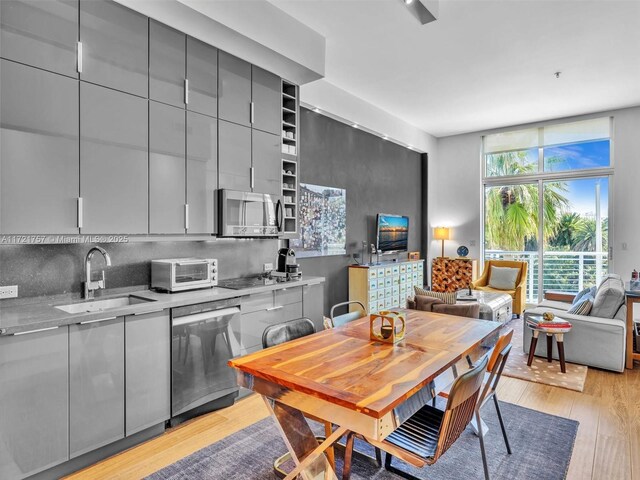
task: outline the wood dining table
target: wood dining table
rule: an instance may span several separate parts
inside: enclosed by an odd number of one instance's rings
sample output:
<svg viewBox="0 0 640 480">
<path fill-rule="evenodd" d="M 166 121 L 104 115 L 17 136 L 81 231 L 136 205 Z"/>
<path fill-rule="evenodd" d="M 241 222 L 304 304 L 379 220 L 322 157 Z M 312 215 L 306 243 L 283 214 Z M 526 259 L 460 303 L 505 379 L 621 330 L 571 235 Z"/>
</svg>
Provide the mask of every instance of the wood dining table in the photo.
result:
<svg viewBox="0 0 640 480">
<path fill-rule="evenodd" d="M 407 314 L 405 337 L 396 345 L 370 340 L 370 317 L 364 317 L 343 326 L 320 332 L 231 360 L 228 364 L 236 369 L 239 385 L 262 395 L 296 467 L 286 478 L 337 479 L 333 456 L 328 454 L 335 442 L 350 431 L 373 441 L 382 441 L 404 421 L 433 398 L 432 381 L 457 365 L 462 368 L 482 357 L 495 345 L 501 327 L 500 323 L 415 310 L 399 310 Z M 304 415 L 334 424 L 335 430 L 319 443 Z"/>
</svg>

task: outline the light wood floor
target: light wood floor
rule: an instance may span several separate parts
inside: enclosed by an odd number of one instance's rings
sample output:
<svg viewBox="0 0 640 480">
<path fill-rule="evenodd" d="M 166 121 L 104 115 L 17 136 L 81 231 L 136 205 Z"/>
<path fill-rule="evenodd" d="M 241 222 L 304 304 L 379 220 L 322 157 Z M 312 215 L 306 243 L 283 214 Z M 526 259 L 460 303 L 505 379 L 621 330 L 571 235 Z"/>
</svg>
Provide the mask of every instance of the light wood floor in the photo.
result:
<svg viewBox="0 0 640 480">
<path fill-rule="evenodd" d="M 622 375 L 589 368 L 584 392 L 580 393 L 559 388 L 503 377 L 499 393 L 501 400 L 544 412 L 577 420 L 580 424 L 568 475 L 568 479 L 619 480 L 640 480 L 640 366 L 637 362 L 634 371 L 626 370 Z M 138 479 L 154 472 L 208 445 L 266 417 L 267 411 L 261 399 L 254 395 L 240 401 L 233 406 L 198 418 L 173 429 L 154 439 L 94 465 L 67 478 L 74 479 Z"/>
</svg>

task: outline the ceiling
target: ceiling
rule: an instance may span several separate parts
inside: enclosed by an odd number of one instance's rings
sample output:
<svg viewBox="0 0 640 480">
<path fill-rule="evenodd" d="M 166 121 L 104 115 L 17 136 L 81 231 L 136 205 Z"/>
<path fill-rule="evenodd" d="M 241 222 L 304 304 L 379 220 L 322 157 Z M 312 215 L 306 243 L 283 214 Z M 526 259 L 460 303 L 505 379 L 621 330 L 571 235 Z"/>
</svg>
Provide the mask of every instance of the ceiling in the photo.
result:
<svg viewBox="0 0 640 480">
<path fill-rule="evenodd" d="M 268 0 L 274 5 L 326 37 L 326 81 L 438 137 L 631 106 L 640 105 L 640 0 L 440 0 L 438 20 L 423 26 L 409 13 L 401 0 Z"/>
</svg>

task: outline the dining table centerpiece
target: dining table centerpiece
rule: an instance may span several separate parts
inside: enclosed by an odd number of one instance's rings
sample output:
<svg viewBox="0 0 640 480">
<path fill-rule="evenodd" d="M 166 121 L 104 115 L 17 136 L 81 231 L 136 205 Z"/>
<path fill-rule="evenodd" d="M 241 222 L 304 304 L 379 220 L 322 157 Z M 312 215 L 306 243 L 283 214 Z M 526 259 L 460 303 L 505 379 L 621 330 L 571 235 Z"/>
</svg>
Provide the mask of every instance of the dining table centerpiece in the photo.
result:
<svg viewBox="0 0 640 480">
<path fill-rule="evenodd" d="M 396 311 L 380 311 L 369 316 L 370 322 L 370 340 L 393 344 L 398 343 L 404 338 L 406 329 L 406 317 L 405 313 Z"/>
</svg>

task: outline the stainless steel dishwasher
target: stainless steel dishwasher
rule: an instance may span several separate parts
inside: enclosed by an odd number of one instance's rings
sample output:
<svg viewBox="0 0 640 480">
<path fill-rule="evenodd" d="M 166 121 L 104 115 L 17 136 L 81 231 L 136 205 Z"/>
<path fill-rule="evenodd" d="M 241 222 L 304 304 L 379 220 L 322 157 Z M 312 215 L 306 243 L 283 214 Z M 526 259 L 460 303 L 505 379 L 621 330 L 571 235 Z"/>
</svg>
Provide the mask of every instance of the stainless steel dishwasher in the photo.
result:
<svg viewBox="0 0 640 480">
<path fill-rule="evenodd" d="M 172 327 L 172 403 L 171 424 L 174 425 L 194 416 L 233 404 L 239 389 L 234 371 L 227 365 L 227 361 L 240 353 L 240 347 L 232 333 L 232 322 L 237 323 L 240 317 L 240 298 L 233 298 L 225 300 L 202 303 L 172 309 L 171 317 Z"/>
</svg>

